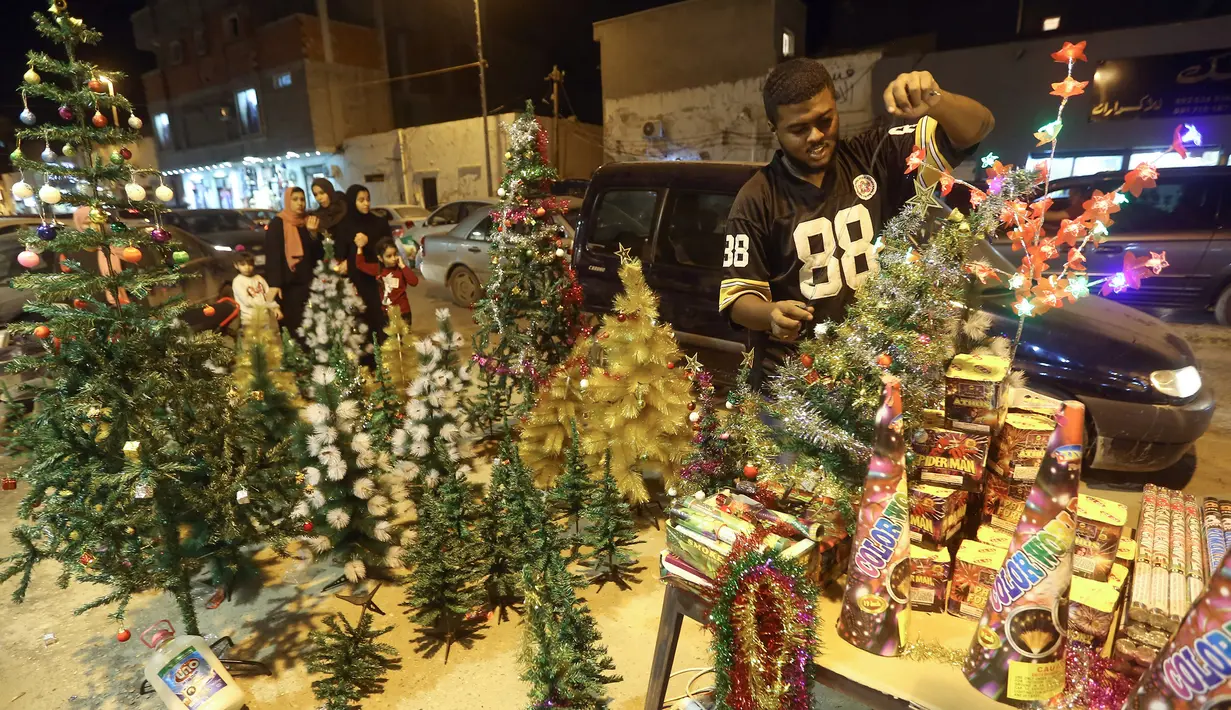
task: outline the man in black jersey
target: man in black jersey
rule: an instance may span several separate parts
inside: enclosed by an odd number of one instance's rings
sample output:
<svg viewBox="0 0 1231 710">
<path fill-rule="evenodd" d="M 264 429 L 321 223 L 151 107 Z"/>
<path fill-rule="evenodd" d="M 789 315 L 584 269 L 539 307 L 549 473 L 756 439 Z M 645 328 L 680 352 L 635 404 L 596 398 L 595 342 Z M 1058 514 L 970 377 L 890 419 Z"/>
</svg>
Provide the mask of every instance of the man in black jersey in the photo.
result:
<svg viewBox="0 0 1231 710">
<path fill-rule="evenodd" d="M 766 79 L 763 96 L 767 117 L 781 147 L 769 164 L 758 171 L 741 189 L 730 212 L 724 255 L 725 277 L 719 293 L 719 307 L 736 323 L 753 331 L 752 346 L 757 350 L 756 380 L 779 363 L 806 323 L 841 320 L 857 286 L 879 270 L 874 241 L 882 226 L 915 192 L 915 181 L 924 189 L 936 184 L 941 171 L 950 172 L 990 131 L 995 123 L 989 110 L 972 99 L 941 90 L 928 71 L 900 74 L 882 94 L 890 118 L 851 138 L 841 138 L 832 80 L 823 65 L 811 59 L 794 59 L 776 66 Z M 924 162 L 913 178 L 904 175 L 906 160 L 916 146 L 923 149 Z"/>
</svg>

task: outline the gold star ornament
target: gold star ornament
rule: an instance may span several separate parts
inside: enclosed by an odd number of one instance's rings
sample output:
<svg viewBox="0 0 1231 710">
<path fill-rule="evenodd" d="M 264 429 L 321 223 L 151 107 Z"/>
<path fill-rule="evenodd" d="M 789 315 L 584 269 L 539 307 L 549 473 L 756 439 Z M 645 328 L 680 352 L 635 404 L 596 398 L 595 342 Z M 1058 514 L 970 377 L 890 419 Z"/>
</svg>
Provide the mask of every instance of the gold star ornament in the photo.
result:
<svg viewBox="0 0 1231 710">
<path fill-rule="evenodd" d="M 754 350 L 748 349 L 743 352 L 741 366 L 743 368 L 750 369 L 753 367 L 755 354 Z"/>
<path fill-rule="evenodd" d="M 622 244 L 621 243 L 616 251 L 616 254 L 622 264 L 629 263 L 632 259 L 630 249 Z"/>
<path fill-rule="evenodd" d="M 695 374 L 703 370 L 703 366 L 695 354 L 690 355 L 685 355 L 685 363 L 686 361 L 685 369 L 689 372 Z"/>
</svg>

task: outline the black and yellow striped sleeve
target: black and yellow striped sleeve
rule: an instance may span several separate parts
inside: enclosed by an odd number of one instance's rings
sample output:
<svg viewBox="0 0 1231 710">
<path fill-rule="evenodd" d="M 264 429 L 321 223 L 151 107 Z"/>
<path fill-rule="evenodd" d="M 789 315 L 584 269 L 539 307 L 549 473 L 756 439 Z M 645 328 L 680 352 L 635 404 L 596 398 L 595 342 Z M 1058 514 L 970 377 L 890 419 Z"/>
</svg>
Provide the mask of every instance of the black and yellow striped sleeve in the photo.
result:
<svg viewBox="0 0 1231 710">
<path fill-rule="evenodd" d="M 924 116 L 916 123 L 913 134 L 914 144 L 924 148 L 925 156 L 924 164 L 916 173 L 916 180 L 925 186 L 933 186 L 937 183 L 942 172 L 951 174 L 954 163 L 950 155 L 953 151 L 941 129 L 938 136 L 939 124 L 932 116 Z"/>
<path fill-rule="evenodd" d="M 768 281 L 742 278 L 726 278 L 721 283 L 719 294 L 719 310 L 724 311 L 740 297 L 746 294 L 752 294 L 767 302 L 773 301 Z"/>
</svg>

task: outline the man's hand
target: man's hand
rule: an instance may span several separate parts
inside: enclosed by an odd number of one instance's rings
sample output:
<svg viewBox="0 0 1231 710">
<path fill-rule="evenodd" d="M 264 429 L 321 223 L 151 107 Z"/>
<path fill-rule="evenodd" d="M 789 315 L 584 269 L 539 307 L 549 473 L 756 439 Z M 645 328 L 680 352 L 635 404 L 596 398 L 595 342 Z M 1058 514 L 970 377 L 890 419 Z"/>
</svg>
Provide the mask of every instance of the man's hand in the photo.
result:
<svg viewBox="0 0 1231 710">
<path fill-rule="evenodd" d="M 799 301 L 778 301 L 771 304 L 772 308 L 770 312 L 770 331 L 772 336 L 781 340 L 792 342 L 798 338 L 803 322 L 812 320 L 813 308 Z"/>
<path fill-rule="evenodd" d="M 366 234 L 360 232 L 355 235 L 354 242 L 357 247 L 362 248 L 366 246 L 368 242 L 368 238 Z"/>
<path fill-rule="evenodd" d="M 893 116 L 913 120 L 929 114 L 933 107 L 942 100 L 943 93 L 929 71 L 902 73 L 886 87 L 883 96 L 887 112 Z"/>
<path fill-rule="evenodd" d="M 314 233 L 318 231 L 320 222 L 318 217 L 314 215 L 309 215 L 306 220 L 305 225 L 309 231 Z"/>
</svg>

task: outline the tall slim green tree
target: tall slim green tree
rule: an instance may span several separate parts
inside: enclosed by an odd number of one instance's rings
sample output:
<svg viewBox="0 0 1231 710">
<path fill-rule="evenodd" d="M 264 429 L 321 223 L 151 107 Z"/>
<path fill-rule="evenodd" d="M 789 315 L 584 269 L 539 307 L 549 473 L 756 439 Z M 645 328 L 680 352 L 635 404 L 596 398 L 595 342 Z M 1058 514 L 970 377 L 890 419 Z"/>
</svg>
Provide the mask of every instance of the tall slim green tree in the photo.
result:
<svg viewBox="0 0 1231 710">
<path fill-rule="evenodd" d="M 604 472 L 593 495 L 582 512 L 587 524 L 582 537 L 582 544 L 591 549 L 583 556 L 583 563 L 591 568 L 596 580 L 611 581 L 623 587 L 628 568 L 633 564 L 635 558 L 624 549 L 636 543 L 637 535 L 631 508 L 624 498 L 611 471 L 610 453 L 604 457 Z"/>
<path fill-rule="evenodd" d="M 548 500 L 556 513 L 565 516 L 568 534 L 573 541 L 579 542 L 581 533 L 580 521 L 582 513 L 594 492 L 596 487 L 580 448 L 581 444 L 575 420 L 570 420 L 570 436 L 562 471 L 556 478 L 554 486 L 548 494 Z"/>
<path fill-rule="evenodd" d="M 506 608 L 520 598 L 520 572 L 528 560 L 535 527 L 543 517 L 544 500 L 542 494 L 534 486 L 531 472 L 521 459 L 511 434 L 502 440 L 492 471 L 479 524 L 479 532 L 483 541 L 486 572 L 485 586 L 489 606 L 498 613 L 500 620 L 506 618 Z"/>
<path fill-rule="evenodd" d="M 395 648 L 376 639 L 392 630 L 392 626 L 379 629 L 373 628 L 373 617 L 364 606 L 358 625 L 352 625 L 341 612 L 325 617 L 326 631 L 311 631 L 308 638 L 312 646 L 306 657 L 308 672 L 324 674 L 328 677 L 312 681 L 312 686 L 315 697 L 324 703 L 323 710 L 358 710 L 364 698 L 382 691 L 387 671 L 398 668 L 400 659 Z"/>
</svg>

